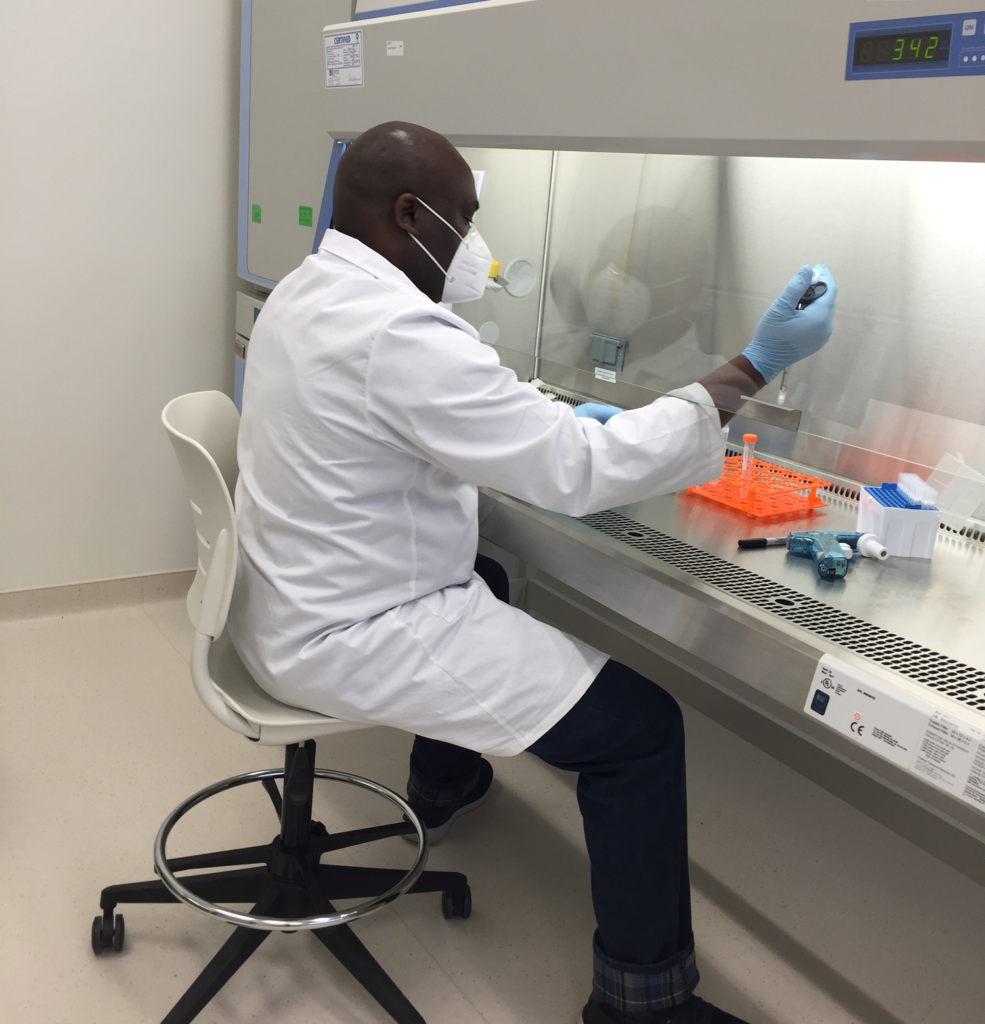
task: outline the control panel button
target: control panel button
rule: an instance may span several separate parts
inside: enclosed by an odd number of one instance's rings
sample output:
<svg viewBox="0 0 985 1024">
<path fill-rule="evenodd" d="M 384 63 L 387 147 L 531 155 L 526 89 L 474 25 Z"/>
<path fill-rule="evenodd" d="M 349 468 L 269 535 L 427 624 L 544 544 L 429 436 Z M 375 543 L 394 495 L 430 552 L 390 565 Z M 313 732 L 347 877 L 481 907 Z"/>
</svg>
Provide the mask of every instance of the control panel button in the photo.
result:
<svg viewBox="0 0 985 1024">
<path fill-rule="evenodd" d="M 977 19 L 966 19 L 963 21 L 962 32 L 962 36 L 972 36 L 976 34 L 977 28 Z"/>
</svg>

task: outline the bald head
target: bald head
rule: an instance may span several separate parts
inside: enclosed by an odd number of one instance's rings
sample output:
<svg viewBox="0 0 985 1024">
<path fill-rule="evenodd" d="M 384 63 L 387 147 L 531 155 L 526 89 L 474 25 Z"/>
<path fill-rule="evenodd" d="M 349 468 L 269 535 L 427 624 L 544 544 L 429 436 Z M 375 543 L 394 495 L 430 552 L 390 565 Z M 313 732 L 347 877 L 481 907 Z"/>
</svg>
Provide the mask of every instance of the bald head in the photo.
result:
<svg viewBox="0 0 985 1024">
<path fill-rule="evenodd" d="M 389 122 L 366 131 L 349 147 L 339 163 L 334 192 L 334 225 L 339 231 L 357 238 L 402 270 L 427 295 L 438 302 L 444 286 L 444 274 L 410 237 L 415 236 L 444 268 L 448 266 L 478 207 L 473 175 L 467 163 L 443 136 L 426 128 L 404 122 Z M 422 204 L 432 207 L 454 227 L 454 232 Z"/>
</svg>

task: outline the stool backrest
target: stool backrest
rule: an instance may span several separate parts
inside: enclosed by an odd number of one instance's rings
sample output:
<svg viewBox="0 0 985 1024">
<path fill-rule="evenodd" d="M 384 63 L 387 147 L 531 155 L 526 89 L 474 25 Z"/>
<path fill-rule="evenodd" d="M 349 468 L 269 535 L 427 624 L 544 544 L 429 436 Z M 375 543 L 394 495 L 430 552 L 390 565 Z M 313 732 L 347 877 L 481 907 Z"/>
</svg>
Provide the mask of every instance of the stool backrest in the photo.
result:
<svg viewBox="0 0 985 1024">
<path fill-rule="evenodd" d="M 195 520 L 198 548 L 196 576 L 187 596 L 187 609 L 196 633 L 217 638 L 224 629 L 236 574 L 238 541 L 232 496 L 238 476 L 236 448 L 240 416 L 230 398 L 217 390 L 183 395 L 171 401 L 162 411 L 162 420 L 172 442 L 185 482 Z"/>
</svg>

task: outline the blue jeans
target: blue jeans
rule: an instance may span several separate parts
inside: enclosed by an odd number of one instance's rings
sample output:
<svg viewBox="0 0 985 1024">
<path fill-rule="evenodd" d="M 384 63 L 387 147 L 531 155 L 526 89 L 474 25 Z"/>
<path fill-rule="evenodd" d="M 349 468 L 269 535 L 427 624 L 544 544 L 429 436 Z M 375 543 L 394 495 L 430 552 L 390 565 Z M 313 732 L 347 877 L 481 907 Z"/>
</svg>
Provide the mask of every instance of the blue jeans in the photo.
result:
<svg viewBox="0 0 985 1024">
<path fill-rule="evenodd" d="M 598 927 L 595 936 L 595 988 L 603 1000 L 627 1012 L 663 1009 L 687 1000 L 697 983 L 691 916 L 687 852 L 687 821 L 683 719 L 678 705 L 667 692 L 624 665 L 609 660 L 578 703 L 528 750 L 552 766 L 579 774 L 577 792 L 591 865 L 592 898 Z M 480 754 L 455 746 L 417 736 L 411 758 L 411 776 L 418 791 L 444 803 L 466 793 L 476 776 Z M 479 562 L 476 569 L 502 597 L 505 574 Z"/>
</svg>

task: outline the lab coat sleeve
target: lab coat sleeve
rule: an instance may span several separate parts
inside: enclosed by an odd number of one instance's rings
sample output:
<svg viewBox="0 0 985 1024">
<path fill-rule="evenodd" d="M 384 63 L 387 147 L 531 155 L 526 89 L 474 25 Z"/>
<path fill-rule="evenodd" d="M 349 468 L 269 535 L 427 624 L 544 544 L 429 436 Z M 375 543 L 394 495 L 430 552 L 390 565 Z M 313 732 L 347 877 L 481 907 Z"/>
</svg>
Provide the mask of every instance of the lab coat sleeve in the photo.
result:
<svg viewBox="0 0 985 1024">
<path fill-rule="evenodd" d="M 381 325 L 372 342 L 367 370 L 367 415 L 380 441 L 419 454 L 429 462 L 479 486 L 489 486 L 549 510 L 577 516 L 679 490 L 721 476 L 724 450 L 718 414 L 706 389 L 695 384 L 640 409 L 624 412 L 603 423 L 575 417 L 571 406 L 550 401 L 532 385 L 520 383 L 514 373 L 500 365 L 496 353 L 450 319 L 423 311 L 396 314 Z"/>
</svg>

